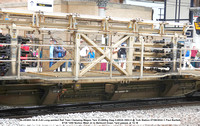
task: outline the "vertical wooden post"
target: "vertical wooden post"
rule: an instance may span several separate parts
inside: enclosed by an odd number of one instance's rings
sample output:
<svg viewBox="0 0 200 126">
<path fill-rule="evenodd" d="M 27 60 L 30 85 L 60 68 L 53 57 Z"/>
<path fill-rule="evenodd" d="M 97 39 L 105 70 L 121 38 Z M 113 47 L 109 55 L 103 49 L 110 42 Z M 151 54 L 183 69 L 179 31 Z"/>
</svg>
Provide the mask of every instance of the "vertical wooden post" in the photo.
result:
<svg viewBox="0 0 200 126">
<path fill-rule="evenodd" d="M 112 41 L 112 35 L 109 35 L 108 49 L 107 47 L 105 51 L 110 50 L 110 55 L 109 53 L 110 57 L 111 61 L 110 59 L 110 63 L 111 64 L 107 63 L 107 67 L 106 68 L 109 72 L 110 70 L 110 78 L 112 78 L 112 63 L 113 63 L 112 59 L 113 61 L 112 52 L 113 51 L 112 44 L 113 46 Z M 108 67 L 109 65 L 110 69 L 108 70 Z"/>
<path fill-rule="evenodd" d="M 50 60 L 50 54 L 49 50 L 50 46 L 44 46 L 46 47 L 41 47 L 43 48 L 42 53 L 42 59 L 49 60 Z M 43 44 L 46 45 L 51 45 L 49 44 L 50 40 L 50 35 L 47 34 L 43 34 L 43 38 L 42 36 L 43 40 Z M 49 71 L 49 65 L 50 61 L 46 62 L 42 62 L 42 72 L 45 72 Z"/>
<path fill-rule="evenodd" d="M 112 72 L 113 62 L 113 52 L 115 48 L 113 48 L 113 44 L 110 44 L 110 48 L 109 46 L 110 52 L 110 78 L 112 78 L 112 77 L 113 72 L 112 74 L 113 70 Z M 118 64 L 118 63 L 117 62 L 117 64 Z"/>
<path fill-rule="evenodd" d="M 173 72 L 177 72 L 177 60 L 176 62 L 177 58 L 177 38 L 175 35 L 173 38 L 172 36 L 173 48 L 173 60 L 172 58 L 173 62 Z"/>
<path fill-rule="evenodd" d="M 36 59 L 37 61 L 35 63 L 37 62 L 37 72 L 40 72 L 40 63 L 42 63 L 38 60 L 42 60 L 40 58 L 41 46 L 39 46 L 38 49 L 38 57 Z M 34 32 L 35 38 L 40 38 L 39 35 L 39 31 L 37 30 Z M 40 40 L 38 44 L 41 45 L 41 41 Z M 37 49 L 36 46 L 35 49 Z M 40 19 L 40 18 L 39 17 L 39 19 Z"/>
<path fill-rule="evenodd" d="M 37 72 L 40 72 L 40 65 L 41 61 L 40 63 L 41 58 L 40 60 L 41 55 L 40 54 L 41 50 L 41 46 L 39 46 L 38 51 L 38 58 L 36 58 L 37 62 Z"/>
<path fill-rule="evenodd" d="M 182 49 L 184 48 L 181 48 L 180 51 L 180 56 L 179 69 L 179 73 L 181 76 L 182 68 Z"/>
<path fill-rule="evenodd" d="M 141 59 L 140 64 L 141 62 L 140 69 L 140 78 L 144 77 L 143 76 L 143 64 L 144 50 L 144 43 L 143 36 L 140 36 L 139 41 L 140 39 L 141 45 L 141 54 L 140 61 Z"/>
<path fill-rule="evenodd" d="M 75 47 L 74 54 L 75 52 L 74 59 L 75 63 L 74 67 L 73 74 L 75 77 L 75 81 L 77 81 L 79 76 L 80 66 L 80 43 L 81 37 L 80 33 L 75 33 L 74 36 L 75 43 Z"/>
<path fill-rule="evenodd" d="M 17 72 L 16 62 L 17 60 L 17 54 L 16 56 L 17 52 L 17 46 L 18 42 L 17 38 L 18 34 L 18 30 L 16 28 L 14 23 L 10 28 L 11 42 L 11 60 L 13 60 L 13 62 L 11 62 L 11 69 L 9 73 L 10 74 L 16 76 Z"/>
<path fill-rule="evenodd" d="M 21 60 L 20 58 L 21 54 L 21 44 L 18 44 L 18 68 L 17 66 L 18 71 L 17 75 L 17 79 L 20 79 L 20 74 Z"/>
<path fill-rule="evenodd" d="M 133 62 L 132 64 L 133 58 L 132 59 L 133 55 L 133 51 L 134 49 L 133 48 L 133 44 L 135 40 L 135 37 L 133 36 L 132 35 L 129 39 L 128 44 L 127 42 L 128 46 L 126 47 L 128 47 L 127 51 L 128 49 L 127 53 L 126 62 L 127 60 L 126 67 L 126 71 L 128 72 L 129 76 L 132 75 L 132 70 Z"/>
</svg>

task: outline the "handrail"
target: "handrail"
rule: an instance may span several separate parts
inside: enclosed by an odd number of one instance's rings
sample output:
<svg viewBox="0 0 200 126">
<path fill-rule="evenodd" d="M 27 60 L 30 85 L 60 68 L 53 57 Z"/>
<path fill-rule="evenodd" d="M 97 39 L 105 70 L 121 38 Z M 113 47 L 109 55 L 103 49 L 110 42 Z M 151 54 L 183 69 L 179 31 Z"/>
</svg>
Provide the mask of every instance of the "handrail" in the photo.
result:
<svg viewBox="0 0 200 126">
<path fill-rule="evenodd" d="M 58 58 L 61 60 L 47 60 L 35 58 L 36 59 L 32 60 L 31 57 L 29 57 L 25 60 L 0 60 L 0 62 L 17 62 L 18 66 L 17 67 L 18 72 L 17 75 L 17 79 L 21 79 L 21 75 L 22 77 L 20 70 L 21 63 L 26 62 L 36 62 L 38 63 L 54 61 L 59 62 L 76 62 L 73 60 Z M 159 59 L 156 61 L 150 60 L 138 61 L 132 60 L 134 61 L 126 61 L 122 59 L 124 58 L 119 58 L 120 61 L 116 61 L 116 63 L 139 63 L 144 62 L 141 64 L 146 63 L 171 63 L 175 61 L 173 61 L 168 60 L 170 61 L 165 60 L 167 61 L 159 60 Z M 184 48 L 178 49 L 178 48 L 175 50 L 180 50 L 180 58 L 177 58 L 176 60 L 177 64 L 178 62 L 180 63 L 178 68 L 176 68 L 180 70 L 178 72 L 174 72 L 180 75 L 182 75 L 182 70 L 181 65 L 183 61 L 182 52 L 185 50 L 191 50 L 193 49 Z M 18 49 L 17 48 L 18 52 L 18 56 L 17 54 L 18 59 L 20 59 L 21 51 L 21 44 L 17 44 L 19 45 L 16 45 Z M 100 62 L 87 60 L 85 61 L 79 61 L 82 63 L 90 63 L 92 62 L 103 63 L 105 62 Z M 140 69 L 140 78 L 146 77 L 144 76 L 146 75 L 143 75 L 144 70 L 142 69 Z M 110 71 L 110 78 L 116 78 L 112 75 L 113 73 L 112 69 L 111 68 Z M 192 60 L 191 59 L 188 61 L 192 62 L 190 61 L 200 62 L 200 61 L 194 60 L 196 59 Z M 51 45 L 42 45 L 43 47 L 47 46 L 47 47 Z M 124 77 L 123 75 L 123 78 L 130 78 L 130 77 Z M 148 78 L 154 77 L 152 76 L 148 76 Z M 64 47 L 66 46 L 64 45 L 60 45 Z M 144 57 L 144 55 L 141 55 L 141 57 Z M 161 49 L 166 49 L 164 48 L 158 48 Z M 153 47 L 152 49 L 157 49 Z M 38 45 L 33 45 L 36 46 L 40 46 Z M 129 49 L 127 46 L 126 49 Z M 26 45 L 30 45 L 32 44 L 28 44 Z M 112 63 L 111 61 L 111 65 L 112 67 Z M 135 77 L 133 76 L 131 77 L 133 78 Z M 120 76 L 117 77 L 120 78 Z M 77 80 L 79 78 L 78 76 Z M 111 48 L 113 47 L 108 47 Z M 7 45 L 9 45 L 8 43 Z M 88 47 L 90 47 L 89 45 Z M 171 47 L 170 49 L 172 49 Z M 38 53 L 40 53 L 39 51 Z M 89 59 L 88 57 L 87 59 Z M 107 63 L 106 61 L 105 63 Z M 156 74 L 155 76 L 157 76 Z M 73 79 L 73 76 L 72 77 Z"/>
</svg>

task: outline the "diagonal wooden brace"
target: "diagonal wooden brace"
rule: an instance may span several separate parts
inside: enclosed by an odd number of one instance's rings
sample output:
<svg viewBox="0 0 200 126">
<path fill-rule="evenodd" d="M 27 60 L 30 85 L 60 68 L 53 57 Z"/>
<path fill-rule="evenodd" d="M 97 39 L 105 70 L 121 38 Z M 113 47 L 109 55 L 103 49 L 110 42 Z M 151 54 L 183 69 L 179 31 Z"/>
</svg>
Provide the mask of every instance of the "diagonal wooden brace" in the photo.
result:
<svg viewBox="0 0 200 126">
<path fill-rule="evenodd" d="M 87 45 L 94 46 L 93 49 L 97 52 L 101 54 L 102 56 L 97 59 L 93 61 L 92 62 L 92 63 L 87 65 L 81 72 L 79 75 L 82 76 L 93 67 L 99 62 L 103 59 L 105 58 L 107 61 L 111 62 L 110 56 L 109 58 L 108 55 L 110 52 L 110 50 L 108 50 L 105 52 L 99 47 L 90 39 L 85 35 L 83 34 L 81 34 L 82 38 L 89 44 Z M 122 68 L 113 60 L 113 65 L 119 72 L 123 74 L 128 75 L 128 73 Z M 128 36 L 124 36 L 126 37 L 122 36 L 124 37 L 114 45 L 113 44 L 113 48 L 115 48 L 122 44 L 125 41 L 130 37 Z"/>
<path fill-rule="evenodd" d="M 57 60 L 55 61 L 56 63 L 52 65 L 49 69 L 49 71 L 52 71 L 56 69 L 62 65 L 62 64 L 66 62 L 67 61 L 61 61 Z M 67 59 L 69 57 L 67 55 L 62 58 L 63 59 Z"/>
<path fill-rule="evenodd" d="M 103 59 L 105 58 L 105 54 L 101 56 L 97 59 L 96 59 L 89 64 L 84 68 L 83 69 L 79 75 L 80 76 L 82 76 L 87 72 L 94 66 Z"/>
</svg>

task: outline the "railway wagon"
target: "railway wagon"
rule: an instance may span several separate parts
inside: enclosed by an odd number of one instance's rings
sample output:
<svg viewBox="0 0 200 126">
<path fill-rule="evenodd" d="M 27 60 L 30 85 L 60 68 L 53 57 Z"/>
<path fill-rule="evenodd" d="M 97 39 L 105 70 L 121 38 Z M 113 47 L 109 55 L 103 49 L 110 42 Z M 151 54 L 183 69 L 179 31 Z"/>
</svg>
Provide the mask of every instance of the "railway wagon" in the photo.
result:
<svg viewBox="0 0 200 126">
<path fill-rule="evenodd" d="M 124 100 L 150 98 L 161 97 L 186 96 L 192 95 L 195 92 L 200 90 L 199 72 L 199 68 L 192 68 L 182 69 L 186 48 L 178 41 L 186 41 L 186 32 L 190 25 L 172 22 L 163 22 L 147 21 L 140 19 L 125 19 L 110 17 L 104 17 L 64 13 L 54 13 L 14 10 L 1 8 L 0 13 L 0 27 L 2 32 L 0 38 L 0 76 L 0 105 L 24 105 L 32 105 L 68 104 L 116 100 Z M 171 31 L 164 26 L 176 26 L 183 29 L 180 31 Z M 57 54 L 61 52 L 62 56 L 51 56 L 55 51 L 57 47 Z M 197 60 L 192 62 L 199 62 Z"/>
</svg>

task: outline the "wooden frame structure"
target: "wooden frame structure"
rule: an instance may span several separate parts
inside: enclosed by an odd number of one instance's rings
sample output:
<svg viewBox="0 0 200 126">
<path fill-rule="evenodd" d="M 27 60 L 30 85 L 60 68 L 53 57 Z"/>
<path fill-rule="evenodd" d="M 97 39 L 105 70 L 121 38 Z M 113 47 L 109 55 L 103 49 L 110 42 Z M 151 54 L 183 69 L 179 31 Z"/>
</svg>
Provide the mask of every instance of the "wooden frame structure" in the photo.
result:
<svg viewBox="0 0 200 126">
<path fill-rule="evenodd" d="M 144 66 L 148 63 L 144 61 L 144 57 L 148 55 L 152 56 L 152 55 L 144 51 L 146 47 L 157 47 L 162 48 L 159 44 L 151 43 L 147 43 L 145 39 L 148 35 L 149 36 L 162 39 L 163 38 L 170 38 L 174 46 L 172 47 L 173 55 L 173 59 L 169 62 L 173 62 L 173 67 L 172 74 L 177 74 L 177 43 L 179 38 L 186 39 L 186 32 L 190 25 L 180 23 L 168 22 L 164 22 L 146 21 L 139 19 L 122 19 L 110 17 L 104 17 L 84 15 L 75 14 L 67 13 L 58 13 L 36 12 L 20 10 L 14 10 L 1 8 L 0 11 L 1 18 L 0 19 L 0 29 L 9 29 L 12 39 L 11 43 L 12 47 L 12 54 L 11 58 L 12 64 L 12 76 L 18 76 L 14 79 L 22 79 L 24 74 L 20 73 L 20 46 L 17 42 L 16 38 L 20 30 L 30 31 L 34 31 L 41 34 L 44 32 L 53 31 L 58 31 L 70 34 L 73 39 L 74 45 L 70 46 L 75 50 L 70 54 L 73 56 L 73 70 L 71 78 L 62 78 L 62 80 L 71 80 L 68 82 L 77 81 L 83 81 L 84 75 L 90 71 L 92 67 L 99 63 L 104 59 L 111 64 L 111 68 L 113 65 L 121 75 L 114 77 L 111 69 L 109 75 L 109 79 L 114 81 L 119 80 L 123 81 L 127 79 L 133 79 L 144 78 L 142 79 L 153 77 L 157 79 L 158 75 L 154 74 L 150 76 L 144 76 Z M 84 40 L 87 44 L 89 46 L 94 49 L 99 56 L 85 66 L 85 68 L 80 71 L 80 41 Z M 127 46 L 126 63 L 126 69 L 123 69 L 112 57 L 112 50 L 115 48 L 120 48 L 120 45 L 126 41 Z M 101 35 L 103 39 L 107 38 L 106 43 L 102 45 L 98 45 L 95 41 L 90 38 L 91 35 Z M 165 28 L 166 24 L 168 26 L 174 26 L 183 27 L 182 31 L 171 31 Z M 133 73 L 133 65 L 138 63 L 140 67 L 139 74 L 135 75 Z M 46 68 L 51 71 L 55 69 L 59 66 L 64 62 L 65 58 L 63 58 L 63 62 L 58 62 L 51 68 Z M 115 35 L 121 36 L 120 38 L 114 42 L 111 41 L 111 37 Z M 85 78 L 84 83 L 89 81 L 94 82 L 94 77 Z M 140 55 L 140 61 L 135 61 L 134 58 L 136 55 Z M 140 47 L 140 53 L 134 51 L 136 47 Z M 106 81 L 101 78 L 96 82 Z M 60 80 L 60 78 L 54 78 L 55 81 Z M 42 45 L 37 46 L 50 46 L 47 44 Z M 18 56 L 16 51 L 18 47 Z M 44 62 L 45 60 L 41 60 L 39 61 Z M 34 78 L 33 75 L 29 77 Z M 164 76 L 162 74 L 160 77 Z M 45 53 L 43 56 L 45 57 Z"/>
</svg>

